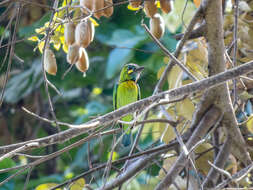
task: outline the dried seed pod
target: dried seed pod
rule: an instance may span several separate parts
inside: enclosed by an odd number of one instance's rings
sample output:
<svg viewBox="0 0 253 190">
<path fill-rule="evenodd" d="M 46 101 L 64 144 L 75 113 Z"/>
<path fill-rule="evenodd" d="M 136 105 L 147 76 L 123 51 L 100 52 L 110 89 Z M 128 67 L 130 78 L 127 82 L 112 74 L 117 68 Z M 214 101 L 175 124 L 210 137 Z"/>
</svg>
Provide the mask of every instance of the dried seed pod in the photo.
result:
<svg viewBox="0 0 253 190">
<path fill-rule="evenodd" d="M 150 30 L 153 35 L 158 39 L 159 39 L 164 35 L 165 29 L 165 24 L 163 19 L 160 14 L 159 15 L 158 13 L 154 15 L 153 18 L 150 19 Z"/>
<path fill-rule="evenodd" d="M 172 1 L 170 0 L 160 0 L 160 3 L 162 11 L 167 14 L 172 10 Z"/>
<path fill-rule="evenodd" d="M 67 62 L 71 64 L 73 64 L 77 62 L 79 58 L 79 50 L 80 46 L 78 44 L 74 43 L 75 44 L 70 45 L 68 49 L 67 58 Z"/>
<path fill-rule="evenodd" d="M 93 5 L 94 11 L 99 11 L 94 13 L 94 17 L 98 19 L 102 16 L 104 15 L 104 10 L 99 10 L 104 8 L 104 0 L 93 0 Z"/>
<path fill-rule="evenodd" d="M 85 48 L 89 45 L 91 41 L 93 41 L 95 31 L 94 26 L 94 24 L 89 20 L 91 19 L 85 19 L 85 20 L 80 22 L 77 26 L 75 32 L 75 41 L 78 45 L 83 47 Z"/>
<path fill-rule="evenodd" d="M 80 48 L 79 51 L 79 58 L 75 65 L 76 65 L 76 68 L 80 71 L 84 73 L 88 70 L 89 66 L 89 62 L 88 55 L 85 49 L 84 48 Z"/>
<path fill-rule="evenodd" d="M 81 11 L 82 9 L 83 13 L 88 14 L 90 13 L 86 10 L 89 9 L 91 11 L 93 11 L 94 7 L 93 6 L 93 0 L 80 0 L 80 6 L 82 7 Z"/>
<path fill-rule="evenodd" d="M 93 23 L 89 18 L 87 22 L 88 26 L 89 30 L 88 28 L 90 35 L 90 43 L 93 41 L 95 33 L 95 27 Z"/>
<path fill-rule="evenodd" d="M 104 0 L 104 7 L 106 7 L 110 5 L 111 6 L 105 9 L 104 10 L 104 16 L 109 17 L 113 14 L 113 1 L 111 0 Z"/>
<path fill-rule="evenodd" d="M 52 50 L 48 48 L 45 49 L 44 64 L 44 68 L 46 72 L 52 75 L 56 75 L 57 69 L 56 59 L 54 54 Z"/>
<path fill-rule="evenodd" d="M 144 1 L 144 9 L 146 16 L 152 18 L 157 12 L 157 7 L 155 3 L 155 0 L 147 0 L 149 1 Z"/>
<path fill-rule="evenodd" d="M 65 42 L 68 46 L 73 44 L 75 41 L 75 24 L 72 22 L 67 23 L 65 24 L 64 33 Z"/>
<path fill-rule="evenodd" d="M 137 8 L 141 5 L 142 1 L 140 0 L 129 0 L 129 3 L 132 7 Z"/>
</svg>

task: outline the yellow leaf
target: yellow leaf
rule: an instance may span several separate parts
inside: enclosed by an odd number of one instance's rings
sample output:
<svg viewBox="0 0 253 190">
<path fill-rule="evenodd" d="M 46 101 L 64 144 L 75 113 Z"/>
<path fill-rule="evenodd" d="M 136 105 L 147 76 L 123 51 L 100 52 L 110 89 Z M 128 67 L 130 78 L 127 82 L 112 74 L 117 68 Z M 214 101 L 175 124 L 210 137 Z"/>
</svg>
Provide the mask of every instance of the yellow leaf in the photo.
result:
<svg viewBox="0 0 253 190">
<path fill-rule="evenodd" d="M 206 43 L 201 41 L 202 40 L 195 40 L 197 46 L 198 47 L 192 50 L 187 53 L 187 59 L 186 64 L 189 69 L 191 73 L 199 79 L 202 79 L 208 76 L 207 73 L 207 56 Z"/>
<path fill-rule="evenodd" d="M 33 41 L 34 42 L 39 41 L 39 38 L 36 36 L 32 36 L 28 38 L 29 41 Z"/>
<path fill-rule="evenodd" d="M 133 7 L 129 4 L 127 7 L 127 9 L 131 10 L 132 11 L 136 11 L 140 9 L 140 7 Z"/>
<path fill-rule="evenodd" d="M 60 43 L 56 43 L 55 42 L 54 47 L 57 51 L 60 49 L 61 45 Z"/>
<path fill-rule="evenodd" d="M 253 134 L 253 115 L 251 115 L 248 119 L 248 120 L 246 124 L 247 127 L 249 131 Z"/>
<path fill-rule="evenodd" d="M 158 70 L 157 75 L 157 79 L 160 79 L 163 72 L 164 72 L 165 66 L 163 66 Z"/>
<path fill-rule="evenodd" d="M 166 56 L 163 58 L 163 62 L 166 64 L 168 64 L 170 60 L 170 58 Z"/>
<path fill-rule="evenodd" d="M 36 187 L 35 190 L 48 190 L 58 185 L 59 184 L 53 183 L 45 183 L 47 184 L 42 184 Z M 57 188 L 56 190 L 61 190 L 61 188 Z"/>
<path fill-rule="evenodd" d="M 181 86 L 182 82 L 182 78 L 183 72 L 181 68 L 179 66 L 175 65 L 171 70 L 168 77 L 169 89 L 171 89 L 176 88 Z"/>
<path fill-rule="evenodd" d="M 113 152 L 112 159 L 112 161 L 116 160 L 119 156 L 117 152 Z M 107 155 L 107 159 L 109 160 L 111 155 L 111 153 L 110 151 Z"/>
<path fill-rule="evenodd" d="M 93 23 L 95 27 L 98 27 L 99 25 L 96 21 L 96 20 L 90 17 L 91 18 L 89 18 L 92 23 Z"/>
<path fill-rule="evenodd" d="M 196 154 L 200 154 L 208 150 L 209 150 L 210 150 L 204 154 L 196 160 L 196 167 L 202 174 L 207 175 L 208 172 L 211 166 L 210 165 L 209 163 L 208 165 L 208 159 L 211 162 L 213 162 L 213 154 L 214 154 L 213 150 L 212 150 L 209 149 L 213 148 L 211 147 L 213 146 L 208 143 L 205 143 L 200 145 L 195 149 L 194 153 L 195 152 Z"/>
<path fill-rule="evenodd" d="M 101 94 L 102 92 L 102 88 L 95 87 L 94 89 L 93 87 L 92 94 L 97 95 Z"/>
<path fill-rule="evenodd" d="M 73 172 L 69 172 L 64 176 L 66 179 L 70 179 L 74 177 L 74 173 Z"/>
<path fill-rule="evenodd" d="M 70 185 L 70 190 L 83 190 L 84 186 L 85 186 L 85 182 L 84 178 L 81 178 L 73 182 L 71 186 Z"/>
<path fill-rule="evenodd" d="M 159 128 L 158 126 L 160 134 L 160 135 L 164 135 L 161 140 L 165 143 L 169 143 L 172 140 L 176 138 L 176 137 L 173 127 L 172 129 L 172 125 L 171 127 L 169 124 L 167 128 L 167 124 L 163 123 L 159 123 Z M 190 124 L 190 121 L 185 127 L 185 122 L 180 122 L 177 126 L 177 130 L 181 132 L 184 128 L 184 130 L 188 128 Z M 177 120 L 177 117 L 174 110 L 174 106 L 172 107 L 171 108 L 167 110 L 168 114 L 172 117 L 172 120 Z"/>
<path fill-rule="evenodd" d="M 45 34 L 45 27 L 40 27 L 42 28 L 36 28 L 35 31 L 36 33 L 41 34 Z"/>
<path fill-rule="evenodd" d="M 160 3 L 160 1 L 157 1 L 156 4 L 157 8 L 161 8 Z"/>
<path fill-rule="evenodd" d="M 42 54 L 43 50 L 45 43 L 46 42 L 42 41 L 40 43 L 39 41 L 38 47 L 40 52 L 41 52 Z"/>
<path fill-rule="evenodd" d="M 176 111 L 179 116 L 182 116 L 188 120 L 190 120 L 191 122 L 193 114 L 195 109 L 195 107 L 191 100 L 188 98 L 184 99 L 183 101 L 179 102 L 176 103 Z"/>
<path fill-rule="evenodd" d="M 161 135 L 160 129 L 162 124 L 157 122 L 158 123 L 149 123 L 145 124 L 145 128 L 144 126 L 141 136 L 141 140 L 143 141 L 149 136 L 150 136 L 151 133 L 152 135 L 152 140 L 155 141 L 160 139 Z M 157 119 L 159 118 L 155 115 L 150 115 L 148 119 Z M 165 125 L 164 123 L 163 127 Z"/>
</svg>

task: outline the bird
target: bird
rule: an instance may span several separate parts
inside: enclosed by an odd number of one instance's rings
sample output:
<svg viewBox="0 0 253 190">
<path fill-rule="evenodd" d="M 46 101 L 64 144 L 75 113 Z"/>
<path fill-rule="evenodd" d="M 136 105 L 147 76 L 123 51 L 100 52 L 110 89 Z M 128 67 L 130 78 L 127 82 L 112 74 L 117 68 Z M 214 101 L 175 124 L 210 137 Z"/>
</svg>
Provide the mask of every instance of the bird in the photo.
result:
<svg viewBox="0 0 253 190">
<path fill-rule="evenodd" d="M 141 72 L 143 71 L 144 67 L 142 66 L 137 65 L 137 64 L 130 63 L 125 65 L 124 65 L 122 69 L 121 68 L 120 76 L 118 81 L 119 82 L 114 85 L 113 96 L 113 104 L 114 110 L 119 109 L 119 108 L 131 103 L 135 102 L 141 98 L 140 88 L 137 82 L 140 77 Z M 122 143 L 125 148 L 131 144 L 131 130 L 128 124 L 119 124 L 125 133 L 125 135 L 123 135 Z M 133 120 L 134 117 L 133 114 L 129 114 L 120 119 L 123 121 L 129 122 Z"/>
</svg>

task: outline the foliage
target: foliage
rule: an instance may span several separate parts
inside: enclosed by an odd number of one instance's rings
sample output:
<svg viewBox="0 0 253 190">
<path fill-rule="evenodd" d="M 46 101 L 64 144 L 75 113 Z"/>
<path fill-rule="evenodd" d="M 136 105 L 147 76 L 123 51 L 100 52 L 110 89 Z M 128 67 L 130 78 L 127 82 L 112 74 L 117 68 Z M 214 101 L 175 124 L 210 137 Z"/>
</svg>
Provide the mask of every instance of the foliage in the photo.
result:
<svg viewBox="0 0 253 190">
<path fill-rule="evenodd" d="M 53 119 L 50 112 L 48 99 L 45 90 L 41 58 L 48 27 L 53 31 L 50 39 L 49 46 L 55 53 L 58 67 L 57 76 L 47 75 L 48 80 L 58 88 L 61 94 L 57 94 L 49 85 L 49 90 L 57 119 L 62 122 L 81 124 L 91 119 L 112 111 L 112 89 L 118 78 L 119 72 L 123 65 L 130 62 L 145 66 L 145 70 L 139 82 L 141 89 L 142 98 L 152 95 L 153 89 L 170 60 L 159 48 L 140 25 L 142 21 L 147 24 L 148 20 L 141 9 L 132 7 L 126 4 L 114 7 L 114 13 L 112 17 L 99 19 L 89 18 L 96 26 L 95 39 L 87 48 L 90 65 L 85 77 L 74 67 L 66 75 L 66 71 L 70 67 L 66 60 L 66 53 L 68 53 L 68 47 L 64 40 L 64 27 L 63 22 L 66 18 L 67 11 L 64 7 L 72 2 L 68 0 L 62 0 L 51 24 L 49 11 L 41 8 L 42 15 L 37 19 L 30 22 L 21 19 L 21 25 L 18 31 L 18 38 L 26 40 L 16 45 L 15 54 L 25 62 L 14 60 L 12 66 L 12 70 L 5 90 L 4 101 L 0 117 L 0 124 L 3 129 L 1 144 L 5 139 L 9 139 L 8 143 L 18 142 L 40 137 L 51 135 L 57 132 L 55 125 L 43 123 L 33 118 L 22 111 L 22 107 L 27 108 L 33 112 L 46 118 Z M 92 140 L 62 155 L 57 159 L 53 159 L 32 169 L 28 188 L 37 190 L 48 189 L 76 176 L 81 173 L 108 161 L 112 153 L 112 162 L 128 155 L 129 149 L 118 146 L 112 151 L 115 135 L 106 135 Z M 198 0 L 188 1 L 187 7 L 184 1 L 176 0 L 172 12 L 168 14 L 161 13 L 165 21 L 166 27 L 166 33 L 160 40 L 170 52 L 174 51 L 178 42 L 172 36 L 185 31 L 185 27 L 190 21 L 200 3 Z M 253 57 L 253 38 L 252 16 L 253 2 L 241 1 L 240 8 L 241 12 L 238 29 L 238 65 L 250 61 Z M 202 37 L 188 42 L 180 55 L 179 59 L 199 80 L 208 77 L 207 44 Z M 127 185 L 122 186 L 127 189 L 140 189 L 144 187 L 152 190 L 164 175 L 161 168 L 169 169 L 178 154 L 174 150 L 167 154 L 172 156 L 152 165 L 141 172 Z M 178 124 L 177 129 L 181 134 L 188 129 L 201 96 L 200 92 L 192 97 L 188 97 L 179 102 L 169 104 L 166 108 L 170 118 Z M 173 127 L 164 123 L 150 123 L 145 126 L 140 142 L 140 148 L 145 149 L 155 144 L 166 144 L 176 138 Z M 238 94 L 240 107 L 236 110 L 237 118 L 241 128 L 248 135 L 245 140 L 252 141 L 253 129 L 252 92 L 239 86 Z M 196 166 L 202 176 L 206 176 L 210 166 L 206 160 L 213 161 L 214 150 L 209 137 L 208 142 L 203 143 L 193 152 L 197 155 L 205 155 L 196 161 Z M 164 90 L 180 87 L 193 81 L 178 66 L 174 66 L 169 73 Z M 93 188 L 104 183 L 104 171 L 100 170 L 77 180 L 68 186 L 72 190 L 79 190 L 89 183 Z M 224 17 L 225 45 L 229 46 L 233 40 L 233 18 L 234 10 L 228 7 Z M 86 133 L 61 144 L 35 150 L 28 152 L 33 155 L 42 155 L 49 154 L 87 136 Z M 31 161 L 31 159 L 15 155 L 14 159 L 6 159 L 0 163 L 0 169 L 21 165 Z M 25 175 L 21 175 L 2 186 L 6 189 L 19 189 L 23 187 Z M 0 52 L 1 67 L 0 72 L 0 88 L 2 89 L 7 66 L 4 56 L 7 49 L 0 47 L 5 50 Z M 242 168 L 235 168 L 236 163 L 235 158 L 231 158 L 231 162 L 227 162 L 227 169 L 232 175 Z M 10 33 L 9 29 L 4 33 L 7 22 L 0 29 L 0 34 L 3 39 L 3 44 L 7 44 Z M 154 109 L 149 115 L 149 119 L 164 119 L 160 111 Z M 68 9 L 74 19 L 82 15 L 80 7 Z M 185 177 L 182 173 L 175 182 L 180 183 L 181 188 L 185 188 Z M 247 182 L 243 181 L 239 184 L 245 187 L 250 187 L 250 177 L 246 177 Z M 112 179 L 116 177 L 118 173 L 113 170 L 107 178 Z M 9 172 L 0 175 L 1 181 L 13 173 Z M 247 84 L 247 79 L 242 79 L 246 87 L 253 84 Z M 0 9 L 0 15 L 8 8 L 4 7 Z M 72 1 L 74 6 L 78 5 L 78 1 Z M 134 138 L 138 129 L 133 129 Z M 119 133 L 115 139 L 119 139 Z M 65 130 L 66 126 L 60 129 Z M 78 23 L 78 19 L 73 22 Z"/>
</svg>

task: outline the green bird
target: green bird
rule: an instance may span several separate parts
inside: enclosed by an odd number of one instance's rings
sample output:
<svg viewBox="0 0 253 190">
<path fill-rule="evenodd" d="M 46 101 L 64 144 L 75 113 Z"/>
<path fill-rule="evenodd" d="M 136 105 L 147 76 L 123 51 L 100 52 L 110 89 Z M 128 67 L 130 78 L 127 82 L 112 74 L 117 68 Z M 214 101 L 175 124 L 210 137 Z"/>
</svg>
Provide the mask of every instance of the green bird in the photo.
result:
<svg viewBox="0 0 253 190">
<path fill-rule="evenodd" d="M 137 82 L 144 67 L 136 65 L 131 63 L 124 66 L 121 71 L 118 83 L 114 85 L 113 98 L 113 102 L 114 110 L 115 110 L 126 105 L 134 102 L 140 99 L 141 93 L 140 95 L 140 90 L 139 86 Z M 125 124 L 120 124 L 120 125 L 126 133 L 123 137 L 122 142 L 122 143 L 125 147 L 130 145 L 131 143 L 131 130 L 129 129 L 129 125 Z M 122 120 L 123 121 L 129 122 L 133 120 L 133 114 L 130 114 L 123 117 Z"/>
</svg>

